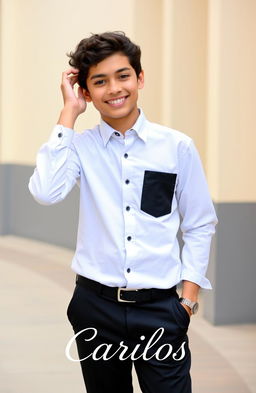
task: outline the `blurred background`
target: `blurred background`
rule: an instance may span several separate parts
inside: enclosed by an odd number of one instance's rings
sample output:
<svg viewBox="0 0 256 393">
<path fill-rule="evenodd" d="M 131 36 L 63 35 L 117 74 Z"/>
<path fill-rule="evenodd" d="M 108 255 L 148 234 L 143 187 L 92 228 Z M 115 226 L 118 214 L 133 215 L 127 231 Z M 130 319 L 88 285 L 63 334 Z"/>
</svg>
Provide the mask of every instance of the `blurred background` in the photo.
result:
<svg viewBox="0 0 256 393">
<path fill-rule="evenodd" d="M 256 0 L 127 0 L 123 2 L 115 0 L 99 1 L 79 0 L 0 0 L 0 35 L 0 258 L 3 282 L 1 291 L 3 322 L 3 332 L 1 340 L 5 360 L 1 359 L 4 378 L 1 392 L 33 392 L 31 374 L 36 374 L 35 383 L 38 391 L 38 380 L 43 392 L 50 391 L 56 382 L 56 390 L 66 374 L 65 384 L 67 391 L 74 387 L 74 376 L 79 366 L 66 361 L 54 374 L 51 367 L 65 357 L 61 352 L 51 364 L 48 351 L 54 350 L 55 340 L 46 350 L 44 363 L 50 369 L 32 368 L 36 354 L 30 354 L 28 363 L 18 360 L 17 345 L 23 354 L 31 347 L 31 343 L 22 341 L 28 332 L 35 340 L 33 351 L 38 345 L 35 334 L 35 308 L 40 304 L 45 313 L 38 313 L 37 327 L 41 340 L 52 316 L 59 314 L 56 324 L 71 334 L 63 319 L 63 311 L 73 289 L 73 276 L 69 266 L 75 245 L 78 213 L 78 189 L 74 189 L 65 201 L 58 205 L 49 207 L 40 206 L 32 199 L 27 187 L 29 178 L 34 171 L 37 150 L 48 138 L 57 120 L 62 104 L 60 89 L 61 72 L 68 67 L 67 52 L 74 50 L 79 41 L 92 33 L 117 30 L 123 31 L 142 48 L 142 65 L 145 72 L 145 88 L 141 91 L 139 103 L 149 120 L 180 130 L 193 138 L 200 153 L 219 221 L 213 242 L 208 276 L 213 286 L 213 291 L 201 291 L 201 315 L 191 323 L 191 344 L 194 348 L 195 358 L 194 369 L 196 392 L 256 392 L 253 371 L 255 367 L 256 331 L 256 255 L 255 251 L 256 233 L 256 184 L 255 180 L 256 158 Z M 77 131 L 94 126 L 100 120 L 96 111 L 90 104 L 85 114 L 80 117 L 76 125 Z M 51 324 L 52 331 L 46 337 L 60 337 L 59 330 Z M 80 386 L 74 391 L 82 391 L 80 373 L 75 379 Z M 53 308 L 53 296 L 57 304 L 50 316 L 48 304 Z M 217 381 L 216 376 L 221 376 L 221 385 L 210 388 Z M 15 330 L 22 320 L 22 328 Z M 17 386 L 12 381 L 15 374 Z"/>
</svg>

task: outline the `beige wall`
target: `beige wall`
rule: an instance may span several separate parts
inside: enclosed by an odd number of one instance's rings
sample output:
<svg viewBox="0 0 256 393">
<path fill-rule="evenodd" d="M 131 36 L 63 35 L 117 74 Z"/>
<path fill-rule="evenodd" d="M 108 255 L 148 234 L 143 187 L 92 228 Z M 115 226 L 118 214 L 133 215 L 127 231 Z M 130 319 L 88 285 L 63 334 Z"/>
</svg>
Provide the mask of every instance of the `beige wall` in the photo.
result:
<svg viewBox="0 0 256 393">
<path fill-rule="evenodd" d="M 187 86 L 189 80 L 193 81 L 188 72 L 189 66 L 186 55 L 186 37 L 192 33 L 193 37 L 197 35 L 197 22 L 196 11 L 191 19 L 191 29 L 182 31 L 182 22 L 178 23 L 178 31 L 173 27 L 172 36 L 163 41 L 164 26 L 163 19 L 168 15 L 165 2 L 160 0 L 128 0 L 125 5 L 125 15 L 119 1 L 115 0 L 93 2 L 84 0 L 76 1 L 76 8 L 68 1 L 56 0 L 45 2 L 38 0 L 26 0 L 25 3 L 19 0 L 2 0 L 3 5 L 2 16 L 2 43 L 3 47 L 2 68 L 2 88 L 3 104 L 1 156 L 1 162 L 9 162 L 33 164 L 35 160 L 35 154 L 41 144 L 46 140 L 53 125 L 56 121 L 62 103 L 59 88 L 61 71 L 67 67 L 66 52 L 73 49 L 80 39 L 92 32 L 101 32 L 107 30 L 123 30 L 142 47 L 142 65 L 145 71 L 146 84 L 139 101 L 150 120 L 163 123 L 163 102 L 164 92 L 168 91 L 173 99 L 173 109 L 170 104 L 168 110 L 170 115 L 164 123 L 188 133 L 196 138 L 202 157 L 204 153 L 204 123 L 195 116 L 196 101 L 202 98 L 199 90 L 194 94 L 192 85 Z M 176 41 L 177 58 L 171 79 L 172 85 L 167 87 L 163 68 L 170 46 Z M 98 120 L 98 113 L 90 106 L 86 115 L 81 117 L 76 126 L 77 130 L 93 126 Z M 188 22 L 190 10 L 185 7 L 186 1 L 183 0 L 183 8 L 176 11 L 178 20 L 185 14 Z M 175 74 L 180 64 L 184 62 L 184 67 L 175 80 Z M 187 87 L 183 83 L 182 94 L 180 94 L 180 84 L 185 76 Z M 193 106 L 190 101 L 191 94 L 193 95 Z M 164 42 L 166 46 L 164 54 L 163 49 Z M 200 61 L 194 57 L 194 61 Z M 186 112 L 186 116 L 181 115 Z"/>
<path fill-rule="evenodd" d="M 216 201 L 229 202 L 239 202 L 256 201 L 255 171 L 256 167 L 256 113 L 255 109 L 256 103 L 256 48 L 255 44 L 256 30 L 256 2 L 252 0 L 209 0 L 209 35 L 208 48 L 209 52 L 208 63 L 208 123 L 207 127 L 208 137 L 208 160 L 207 164 L 211 188 Z"/>
<path fill-rule="evenodd" d="M 158 0 L 140 0 L 135 2 L 134 17 L 134 37 L 136 41 L 141 46 L 142 52 L 142 66 L 145 72 L 145 87 L 140 93 L 140 103 L 149 119 L 152 121 L 162 123 L 162 101 L 163 89 L 162 82 L 163 78 L 162 71 L 163 62 L 162 39 L 162 2 Z"/>
<path fill-rule="evenodd" d="M 80 39 L 94 32 L 102 32 L 106 30 L 123 30 L 142 47 L 142 64 L 146 74 L 146 85 L 139 101 L 149 119 L 171 126 L 192 136 L 201 154 L 208 178 L 211 192 L 216 202 L 231 202 L 256 201 L 256 186 L 254 181 L 255 153 L 255 133 L 256 57 L 255 46 L 256 26 L 255 22 L 256 4 L 255 0 L 126 0 L 125 7 L 116 0 L 92 2 L 88 0 L 76 0 L 75 6 L 70 1 L 56 0 L 49 1 L 33 0 L 2 0 L 1 25 L 1 95 L 0 162 L 34 164 L 36 152 L 41 144 L 47 139 L 52 127 L 56 122 L 62 101 L 59 89 L 61 71 L 66 68 L 68 59 L 64 54 L 73 49 Z M 93 126 L 98 120 L 98 114 L 91 106 L 77 123 L 77 130 Z"/>
<path fill-rule="evenodd" d="M 203 0 L 195 0 L 191 1 L 183 0 L 165 0 L 163 12 L 163 29 L 164 51 L 163 65 L 164 69 L 163 76 L 163 87 L 165 98 L 163 108 L 163 115 L 164 123 L 174 128 L 181 130 L 192 137 L 195 141 L 204 162 L 205 162 L 206 126 L 206 57 L 207 35 L 207 1 Z"/>
<path fill-rule="evenodd" d="M 44 1 L 40 0 L 2 0 L 2 76 L 3 115 L 2 120 L 1 161 L 32 164 L 35 160 L 35 154 L 41 144 L 47 139 L 52 127 L 56 122 L 62 103 L 59 87 L 61 73 L 68 65 L 68 59 L 65 53 L 74 49 L 77 43 L 92 32 L 102 32 L 106 30 L 123 30 L 132 36 L 133 30 L 134 2 L 129 0 L 125 8 L 116 0 L 93 2 L 89 0 L 78 0 L 74 2 L 65 0 Z M 97 123 L 98 115 L 91 107 L 86 116 L 77 122 L 77 129 L 89 127 Z"/>
<path fill-rule="evenodd" d="M 2 139 L 1 141 L 2 135 L 2 16 L 1 18 L 2 12 L 2 0 L 0 0 L 0 163 L 1 165 L 2 149 Z"/>
</svg>

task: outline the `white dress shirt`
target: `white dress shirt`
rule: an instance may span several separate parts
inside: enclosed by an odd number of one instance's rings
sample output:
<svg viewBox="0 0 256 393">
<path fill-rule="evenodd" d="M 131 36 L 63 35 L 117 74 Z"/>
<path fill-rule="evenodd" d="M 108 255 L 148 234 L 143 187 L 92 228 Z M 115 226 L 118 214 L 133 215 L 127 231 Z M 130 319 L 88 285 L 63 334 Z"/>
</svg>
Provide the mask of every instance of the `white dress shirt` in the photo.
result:
<svg viewBox="0 0 256 393">
<path fill-rule="evenodd" d="M 217 220 L 198 153 L 191 138 L 180 132 L 148 121 L 141 110 L 140 115 L 132 128 L 123 134 L 115 130 L 102 120 L 95 128 L 78 133 L 71 129 L 59 125 L 55 126 L 48 142 L 42 145 L 37 156 L 37 165 L 29 183 L 29 190 L 39 203 L 49 205 L 62 201 L 77 182 L 80 187 L 80 209 L 76 251 L 72 263 L 72 268 L 76 273 L 109 286 L 133 288 L 169 288 L 177 284 L 182 280 L 188 280 L 198 284 L 202 288 L 211 289 L 211 284 L 205 276 L 209 258 L 211 238 L 214 233 Z M 181 254 L 177 238 L 179 225 L 183 235 L 184 244 Z"/>
</svg>

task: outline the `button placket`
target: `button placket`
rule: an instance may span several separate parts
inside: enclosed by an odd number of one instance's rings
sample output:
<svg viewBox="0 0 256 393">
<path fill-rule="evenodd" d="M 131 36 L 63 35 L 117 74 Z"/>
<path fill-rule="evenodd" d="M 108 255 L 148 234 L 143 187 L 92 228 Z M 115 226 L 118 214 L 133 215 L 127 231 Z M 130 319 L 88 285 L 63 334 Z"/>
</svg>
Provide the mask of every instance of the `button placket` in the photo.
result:
<svg viewBox="0 0 256 393">
<path fill-rule="evenodd" d="M 123 155 L 121 159 L 122 166 L 123 186 L 123 199 L 124 221 L 124 226 L 125 230 L 124 233 L 125 239 L 126 259 L 124 267 L 124 271 L 127 280 L 129 279 L 133 269 L 132 268 L 134 258 L 135 242 L 135 218 L 133 212 L 132 206 L 134 199 L 133 193 L 135 192 L 133 182 L 133 172 L 130 159 L 131 153 L 127 153 L 128 148 L 132 141 L 132 137 L 127 136 L 123 139 L 125 140 L 124 149 L 125 153 Z"/>
</svg>

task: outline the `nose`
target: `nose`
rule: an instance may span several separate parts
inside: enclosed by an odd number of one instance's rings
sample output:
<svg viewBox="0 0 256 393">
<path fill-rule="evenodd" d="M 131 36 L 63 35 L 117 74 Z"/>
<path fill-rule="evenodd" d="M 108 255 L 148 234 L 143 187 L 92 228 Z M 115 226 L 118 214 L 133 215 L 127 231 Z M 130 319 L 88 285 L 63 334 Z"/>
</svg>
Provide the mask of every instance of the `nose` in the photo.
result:
<svg viewBox="0 0 256 393">
<path fill-rule="evenodd" d="M 117 94 L 121 92 L 121 87 L 119 81 L 115 79 L 109 81 L 108 89 L 108 93 L 113 95 Z"/>
</svg>

